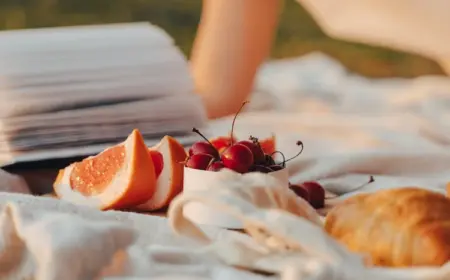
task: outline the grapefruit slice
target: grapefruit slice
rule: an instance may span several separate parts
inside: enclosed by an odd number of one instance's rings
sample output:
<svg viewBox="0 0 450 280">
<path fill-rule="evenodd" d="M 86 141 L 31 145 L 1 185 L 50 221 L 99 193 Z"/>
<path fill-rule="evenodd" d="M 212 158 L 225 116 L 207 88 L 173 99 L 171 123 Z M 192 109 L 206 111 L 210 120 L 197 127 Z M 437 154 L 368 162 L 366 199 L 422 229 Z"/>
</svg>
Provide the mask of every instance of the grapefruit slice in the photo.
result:
<svg viewBox="0 0 450 280">
<path fill-rule="evenodd" d="M 232 142 L 237 142 L 236 138 L 235 137 L 231 138 L 231 136 L 221 136 L 211 139 L 210 140 L 211 144 L 218 150 L 219 154 L 220 154 L 231 145 Z"/>
<path fill-rule="evenodd" d="M 218 150 L 220 154 L 230 146 L 232 142 L 236 143 L 238 141 L 234 136 L 233 138 L 233 142 L 230 136 L 221 136 L 211 139 L 210 140 L 210 141 L 214 147 Z M 270 137 L 259 141 L 259 142 L 265 154 L 272 154 L 276 151 L 275 134 Z"/>
<path fill-rule="evenodd" d="M 60 170 L 54 185 L 55 192 L 59 198 L 73 203 L 97 208 L 102 210 L 113 209 L 122 209 L 136 206 L 150 199 L 155 192 L 156 182 L 155 168 L 141 134 L 138 130 L 134 130 L 124 142 L 109 148 L 95 156 L 89 157 L 80 162 L 73 163 L 64 169 Z"/>
<path fill-rule="evenodd" d="M 175 139 L 169 136 L 165 136 L 160 142 L 159 144 L 149 149 L 149 154 L 154 160 L 156 173 L 159 173 L 156 183 L 156 191 L 152 198 L 137 207 L 139 210 L 150 211 L 158 210 L 164 208 L 169 205 L 173 198 L 183 190 L 183 183 L 184 167 L 183 163 L 186 159 L 187 155 L 183 146 Z"/>
<path fill-rule="evenodd" d="M 269 155 L 273 154 L 276 150 L 276 140 L 275 135 L 272 135 L 271 137 L 264 139 L 260 141 L 260 145 L 264 153 Z"/>
</svg>

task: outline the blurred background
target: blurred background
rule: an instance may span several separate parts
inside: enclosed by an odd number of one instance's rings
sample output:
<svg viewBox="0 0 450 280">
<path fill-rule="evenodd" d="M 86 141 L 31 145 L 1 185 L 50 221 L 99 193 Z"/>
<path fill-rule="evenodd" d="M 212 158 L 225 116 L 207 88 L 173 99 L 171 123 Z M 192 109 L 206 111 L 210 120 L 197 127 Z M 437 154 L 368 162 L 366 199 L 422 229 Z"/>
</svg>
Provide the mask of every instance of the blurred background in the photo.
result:
<svg viewBox="0 0 450 280">
<path fill-rule="evenodd" d="M 201 11 L 201 0 L 72 0 L 0 0 L 0 30 L 30 28 L 79 25 L 143 21 L 148 21 L 165 29 L 175 40 L 185 54 L 189 55 L 194 38 Z M 334 57 L 342 63 L 351 71 L 370 77 L 414 77 L 427 74 L 443 74 L 442 70 L 435 62 L 419 56 L 399 52 L 331 39 L 324 35 L 309 14 L 293 0 L 286 0 L 276 41 L 272 51 L 272 58 L 282 58 L 299 56 L 314 51 L 320 51 Z"/>
</svg>

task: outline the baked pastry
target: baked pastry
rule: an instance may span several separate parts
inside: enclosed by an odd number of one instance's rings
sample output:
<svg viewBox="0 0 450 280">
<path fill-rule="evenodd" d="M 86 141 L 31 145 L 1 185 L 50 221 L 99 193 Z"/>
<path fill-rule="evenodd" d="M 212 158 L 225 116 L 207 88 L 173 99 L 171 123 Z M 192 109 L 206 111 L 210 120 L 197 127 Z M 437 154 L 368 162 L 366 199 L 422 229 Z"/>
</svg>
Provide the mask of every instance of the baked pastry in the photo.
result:
<svg viewBox="0 0 450 280">
<path fill-rule="evenodd" d="M 397 189 L 384 190 L 374 193 L 357 195 L 346 200 L 331 210 L 326 219 L 325 226 L 326 231 L 350 250 L 356 252 L 366 254 L 371 258 L 371 265 L 395 267 L 420 266 L 439 266 L 450 260 L 450 199 L 438 193 L 418 188 L 408 187 Z"/>
</svg>

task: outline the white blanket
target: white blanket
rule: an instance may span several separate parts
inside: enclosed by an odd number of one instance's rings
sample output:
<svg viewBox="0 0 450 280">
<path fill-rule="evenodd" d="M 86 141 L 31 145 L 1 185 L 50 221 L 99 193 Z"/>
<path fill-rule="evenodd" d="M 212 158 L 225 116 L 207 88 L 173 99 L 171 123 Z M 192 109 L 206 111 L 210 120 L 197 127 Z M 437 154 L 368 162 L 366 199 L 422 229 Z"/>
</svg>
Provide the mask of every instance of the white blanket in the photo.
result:
<svg viewBox="0 0 450 280">
<path fill-rule="evenodd" d="M 443 78 L 424 78 L 416 80 L 372 81 L 349 75 L 338 64 L 320 55 L 312 55 L 295 62 L 282 61 L 263 68 L 255 89 L 255 108 L 271 108 L 271 111 L 247 113 L 238 118 L 235 128 L 239 137 L 245 138 L 251 135 L 263 138 L 273 132 L 277 135 L 278 147 L 289 157 L 297 152 L 296 139 L 305 142 L 304 154 L 287 164 L 294 182 L 318 179 L 328 189 L 337 193 L 346 193 L 368 180 L 368 175 L 375 175 L 375 182 L 361 191 L 372 191 L 377 189 L 412 185 L 442 191 L 450 180 L 450 131 L 448 127 L 450 92 L 450 82 Z M 257 253 L 266 252 L 270 246 L 257 250 L 255 239 L 236 233 L 204 228 L 210 241 L 221 241 L 206 244 L 192 236 L 194 240 L 174 235 L 166 219 L 138 214 L 109 211 L 105 213 L 75 206 L 50 198 L 39 198 L 28 195 L 3 193 L 0 197 L 0 203 L 3 208 L 0 218 L 0 278 L 19 279 L 29 276 L 38 279 L 138 279 L 133 277 L 144 277 L 154 279 L 246 279 L 344 279 L 377 279 L 378 272 L 360 270 L 358 259 L 335 246 L 310 248 L 304 252 L 302 262 L 296 257 L 296 265 L 288 265 L 289 259 L 285 254 L 279 262 L 279 253 L 265 256 L 256 267 L 272 265 L 278 274 L 268 277 L 262 276 L 226 265 L 246 254 L 253 253 L 252 258 L 257 259 Z M 281 234 L 281 241 L 291 238 L 290 245 L 323 244 L 330 241 L 321 235 L 319 229 L 307 220 L 278 212 L 269 212 L 248 206 L 245 213 L 260 213 L 240 218 L 256 221 L 279 223 L 279 227 L 270 234 Z M 396 276 L 400 271 L 390 271 L 385 279 L 446 279 L 448 266 L 439 271 L 420 270 L 414 272 L 414 278 Z M 213 132 L 223 134 L 229 133 L 231 121 L 226 119 L 211 124 Z M 23 180 L 2 174 L 7 180 L 1 184 L 7 188 L 15 181 L 23 191 Z M 225 256 L 217 249 L 228 250 Z M 243 243 L 251 249 L 244 251 Z"/>
</svg>

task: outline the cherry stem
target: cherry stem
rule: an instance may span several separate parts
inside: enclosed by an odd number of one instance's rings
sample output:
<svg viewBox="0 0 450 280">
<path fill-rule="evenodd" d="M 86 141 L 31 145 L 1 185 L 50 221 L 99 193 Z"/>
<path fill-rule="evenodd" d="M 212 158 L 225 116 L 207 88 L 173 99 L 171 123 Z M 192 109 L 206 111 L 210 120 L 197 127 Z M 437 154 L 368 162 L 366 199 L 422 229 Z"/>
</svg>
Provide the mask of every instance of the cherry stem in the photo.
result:
<svg viewBox="0 0 450 280">
<path fill-rule="evenodd" d="M 282 152 L 278 151 L 273 152 L 270 156 L 272 157 L 274 154 L 280 154 L 282 156 L 283 160 L 282 164 L 281 162 L 282 167 L 285 167 L 285 163 L 286 161 L 285 156 Z"/>
<path fill-rule="evenodd" d="M 194 127 L 192 130 L 193 132 L 199 135 L 208 143 L 212 146 L 214 147 L 214 145 L 201 133 L 198 129 Z"/>
<path fill-rule="evenodd" d="M 237 117 L 243 108 L 248 102 L 249 104 L 249 101 L 244 101 L 246 102 L 243 102 L 240 108 L 235 115 L 232 122 L 231 133 L 231 142 L 230 142 L 232 146 L 234 144 L 233 135 L 235 122 Z"/>
<path fill-rule="evenodd" d="M 250 136 L 249 139 L 251 141 L 260 148 L 262 149 L 260 143 L 259 144 L 259 139 L 256 137 Z"/>
<path fill-rule="evenodd" d="M 346 194 L 351 193 L 357 191 L 374 182 L 375 182 L 374 176 L 370 175 L 369 180 L 363 184 L 345 193 Z M 325 199 L 334 199 L 339 197 L 339 195 L 338 195 L 334 197 L 328 197 Z"/>
<path fill-rule="evenodd" d="M 287 162 L 292 160 L 299 156 L 303 151 L 304 147 L 303 142 L 301 141 L 297 141 L 296 144 L 297 146 L 301 146 L 301 150 L 294 156 L 291 158 L 284 161 L 284 165 Z"/>
</svg>

